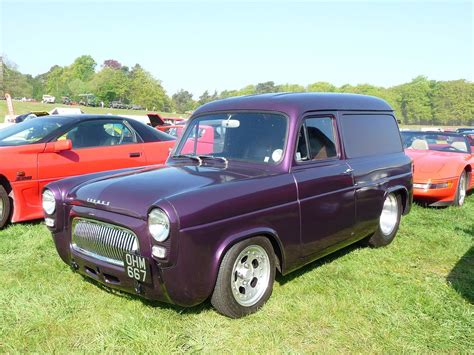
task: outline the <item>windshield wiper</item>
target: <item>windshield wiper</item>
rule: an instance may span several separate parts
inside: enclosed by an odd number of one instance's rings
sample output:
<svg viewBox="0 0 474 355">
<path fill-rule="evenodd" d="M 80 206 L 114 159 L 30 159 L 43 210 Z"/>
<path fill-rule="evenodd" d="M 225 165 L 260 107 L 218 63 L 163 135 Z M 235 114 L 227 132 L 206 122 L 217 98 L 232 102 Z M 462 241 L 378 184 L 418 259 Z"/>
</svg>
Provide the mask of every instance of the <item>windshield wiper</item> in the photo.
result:
<svg viewBox="0 0 474 355">
<path fill-rule="evenodd" d="M 193 155 L 189 154 L 179 154 L 177 155 L 173 155 L 172 158 L 177 158 L 177 159 L 181 158 L 185 158 L 190 159 L 196 161 L 200 164 L 202 164 L 202 160 L 200 156 Z"/>
<path fill-rule="evenodd" d="M 198 157 L 204 160 L 207 159 L 219 160 L 223 162 L 227 165 L 228 164 L 228 160 L 224 157 L 215 156 L 211 155 L 198 155 Z"/>
</svg>

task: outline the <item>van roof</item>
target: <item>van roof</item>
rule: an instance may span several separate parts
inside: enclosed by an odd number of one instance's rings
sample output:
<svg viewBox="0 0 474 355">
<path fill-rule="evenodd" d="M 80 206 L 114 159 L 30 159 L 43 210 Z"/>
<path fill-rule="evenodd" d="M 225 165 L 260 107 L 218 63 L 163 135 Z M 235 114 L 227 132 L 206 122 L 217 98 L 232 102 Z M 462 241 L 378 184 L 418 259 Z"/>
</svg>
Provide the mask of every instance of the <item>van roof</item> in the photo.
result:
<svg viewBox="0 0 474 355">
<path fill-rule="evenodd" d="M 297 115 L 310 111 L 330 111 L 345 110 L 368 111 L 394 111 L 387 102 L 379 98 L 371 96 L 355 94 L 333 93 L 271 93 L 269 94 L 263 94 L 235 97 L 214 101 L 204 105 L 197 109 L 194 115 L 206 112 L 221 111 L 246 110 L 263 110 L 284 112 L 290 115 L 294 114 Z"/>
</svg>

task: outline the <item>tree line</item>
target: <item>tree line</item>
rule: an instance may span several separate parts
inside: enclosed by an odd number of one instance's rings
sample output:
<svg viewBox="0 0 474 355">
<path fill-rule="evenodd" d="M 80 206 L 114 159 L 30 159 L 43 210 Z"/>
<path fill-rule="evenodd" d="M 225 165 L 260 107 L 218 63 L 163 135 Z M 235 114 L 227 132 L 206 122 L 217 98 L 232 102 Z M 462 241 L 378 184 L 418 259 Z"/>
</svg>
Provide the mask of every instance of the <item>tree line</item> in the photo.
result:
<svg viewBox="0 0 474 355">
<path fill-rule="evenodd" d="M 386 88 L 367 84 L 336 86 L 327 82 L 317 82 L 304 86 L 297 84 L 282 84 L 278 85 L 271 81 L 249 85 L 237 90 L 226 90 L 212 93 L 206 91 L 196 99 L 188 90 L 181 89 L 170 97 L 163 88 L 161 82 L 138 64 L 130 68 L 113 59 L 107 60 L 99 67 L 91 56 L 84 55 L 77 58 L 71 65 L 63 67 L 55 65 L 48 72 L 35 76 L 20 73 L 14 64 L 2 62 L 2 91 L 8 92 L 14 97 L 26 97 L 41 100 L 42 94 L 49 94 L 59 98 L 66 96 L 76 99 L 82 94 L 91 93 L 107 105 L 113 101 L 136 104 L 151 110 L 182 113 L 194 110 L 198 106 L 214 100 L 235 96 L 275 92 L 339 92 L 372 95 L 385 99 L 394 109 L 399 120 L 405 124 L 462 125 L 474 125 L 474 83 L 462 79 L 447 81 L 430 80 L 424 76 L 419 76 L 407 83 Z"/>
</svg>

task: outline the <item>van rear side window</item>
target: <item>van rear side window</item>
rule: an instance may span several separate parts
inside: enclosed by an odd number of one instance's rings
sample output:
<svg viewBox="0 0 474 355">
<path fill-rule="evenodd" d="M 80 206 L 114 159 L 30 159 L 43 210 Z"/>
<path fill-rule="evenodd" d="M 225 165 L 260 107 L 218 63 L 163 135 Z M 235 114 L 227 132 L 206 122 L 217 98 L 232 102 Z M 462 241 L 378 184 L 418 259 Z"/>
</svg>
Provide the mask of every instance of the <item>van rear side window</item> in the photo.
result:
<svg viewBox="0 0 474 355">
<path fill-rule="evenodd" d="M 342 117 L 341 123 L 346 155 L 349 158 L 387 154 L 399 152 L 403 151 L 400 135 L 397 124 L 394 117 L 390 115 L 375 115 L 347 114 Z"/>
</svg>

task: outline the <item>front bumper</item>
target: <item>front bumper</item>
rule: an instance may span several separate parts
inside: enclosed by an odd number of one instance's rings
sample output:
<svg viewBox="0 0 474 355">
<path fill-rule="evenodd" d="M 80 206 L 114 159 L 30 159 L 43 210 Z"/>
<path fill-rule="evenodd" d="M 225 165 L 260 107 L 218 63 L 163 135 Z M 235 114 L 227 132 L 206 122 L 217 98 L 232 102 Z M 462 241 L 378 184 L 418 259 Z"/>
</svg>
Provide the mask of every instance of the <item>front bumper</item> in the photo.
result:
<svg viewBox="0 0 474 355">
<path fill-rule="evenodd" d="M 172 300 L 168 295 L 165 285 L 164 276 L 164 270 L 172 268 L 168 260 L 158 261 L 152 258 L 151 253 L 151 241 L 147 234 L 148 230 L 147 222 L 136 218 L 120 215 L 105 211 L 75 206 L 71 209 L 69 206 L 69 221 L 65 221 L 65 227 L 56 232 L 53 231 L 53 238 L 58 252 L 63 261 L 70 266 L 73 270 L 106 286 L 115 289 L 138 295 L 147 299 L 180 304 L 180 300 Z M 152 278 L 152 284 L 140 283 L 128 277 L 123 266 L 113 264 L 85 254 L 75 249 L 71 245 L 71 222 L 74 217 L 90 218 L 107 223 L 118 225 L 131 230 L 136 234 L 139 240 L 140 248 L 140 254 L 149 260 Z"/>
<path fill-rule="evenodd" d="M 455 179 L 445 179 L 443 180 L 433 180 L 422 182 L 415 182 L 413 187 L 413 191 L 414 199 L 428 204 L 434 206 L 444 206 L 452 204 L 454 200 L 456 192 L 457 186 Z"/>
</svg>

